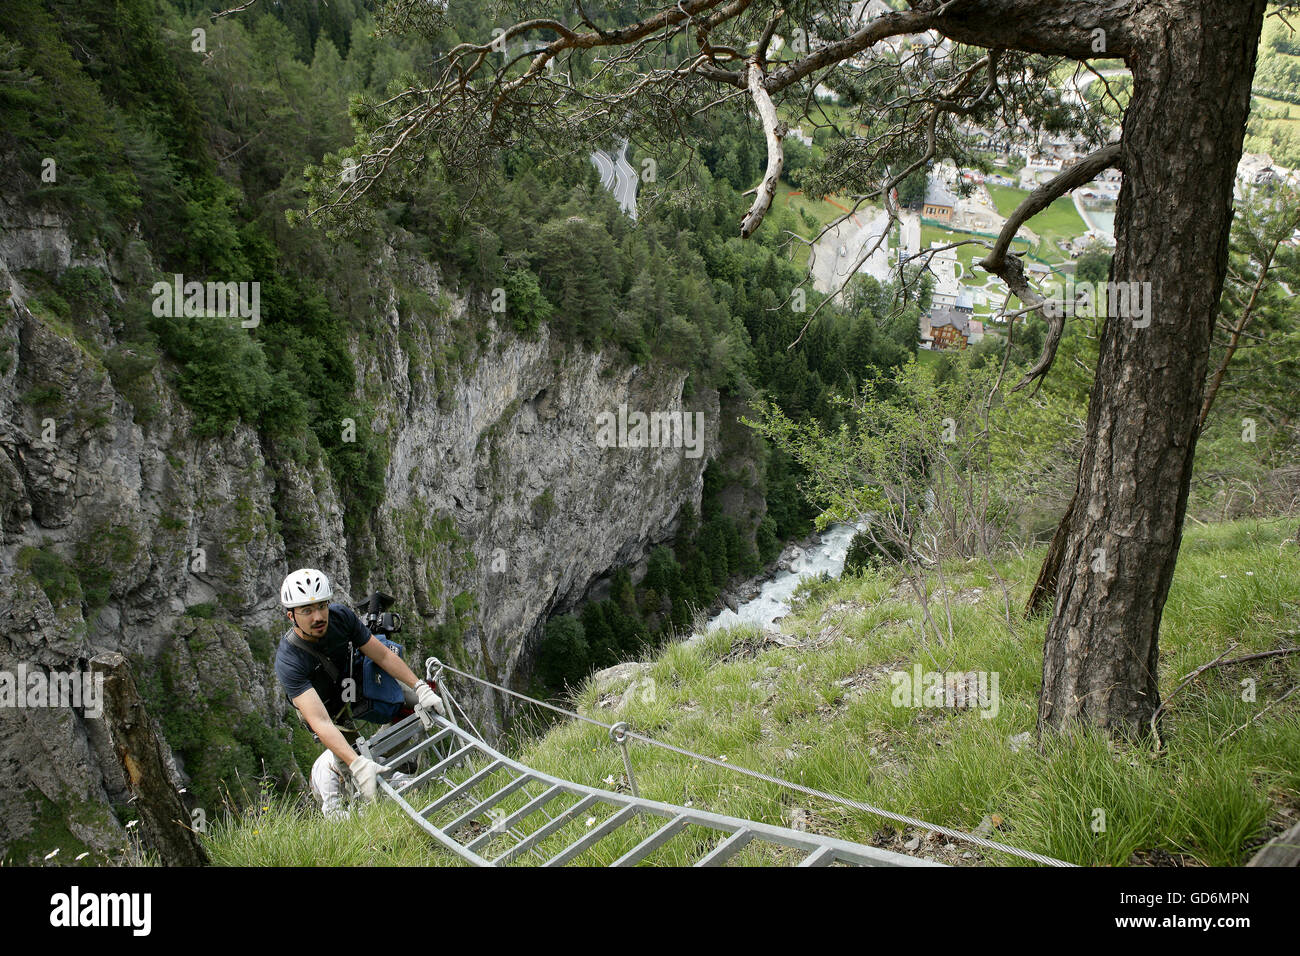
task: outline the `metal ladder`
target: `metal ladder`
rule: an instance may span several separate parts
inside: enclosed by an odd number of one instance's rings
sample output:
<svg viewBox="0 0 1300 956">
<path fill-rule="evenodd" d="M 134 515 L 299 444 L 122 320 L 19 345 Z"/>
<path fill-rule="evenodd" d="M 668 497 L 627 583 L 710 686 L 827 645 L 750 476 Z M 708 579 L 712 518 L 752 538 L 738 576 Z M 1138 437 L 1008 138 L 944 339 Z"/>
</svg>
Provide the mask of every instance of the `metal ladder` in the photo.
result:
<svg viewBox="0 0 1300 956">
<path fill-rule="evenodd" d="M 546 866 L 559 866 L 593 856 L 612 866 L 630 866 L 641 862 L 677 836 L 687 840 L 684 856 L 694 866 L 722 866 L 751 844 L 790 848 L 802 868 L 838 863 L 868 866 L 940 866 L 917 858 L 843 840 L 590 787 L 546 774 L 510 759 L 464 729 L 436 715 L 429 715 L 429 726 L 416 713 L 358 743 L 358 751 L 378 763 L 395 767 L 414 761 L 427 766 L 398 788 L 380 776 L 380 792 L 396 803 L 440 845 L 474 866 L 503 866 L 527 856 Z M 646 820 L 659 824 L 646 832 Z M 412 802 L 420 791 L 433 791 Z"/>
</svg>

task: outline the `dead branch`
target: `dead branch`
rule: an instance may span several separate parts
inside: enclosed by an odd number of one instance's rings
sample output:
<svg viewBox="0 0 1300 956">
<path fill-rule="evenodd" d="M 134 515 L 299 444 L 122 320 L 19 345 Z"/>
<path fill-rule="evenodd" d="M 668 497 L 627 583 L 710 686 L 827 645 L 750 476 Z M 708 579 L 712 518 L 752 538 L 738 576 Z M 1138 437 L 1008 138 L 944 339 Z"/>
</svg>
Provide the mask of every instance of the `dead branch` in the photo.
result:
<svg viewBox="0 0 1300 956">
<path fill-rule="evenodd" d="M 210 15 L 210 21 L 214 22 L 219 18 L 243 11 L 249 8 L 255 4 L 258 0 L 247 0 L 247 2 L 235 7 L 216 12 Z"/>
<path fill-rule="evenodd" d="M 778 119 L 771 97 L 764 85 L 762 69 L 756 55 L 747 62 L 747 85 L 756 107 L 764 130 L 767 147 L 767 166 L 751 208 L 742 220 L 740 232 L 742 238 L 749 238 L 760 225 L 773 200 L 784 162 L 782 141 L 787 131 L 786 125 Z"/>
<path fill-rule="evenodd" d="M 1156 726 L 1157 719 L 1167 708 L 1174 696 L 1202 673 L 1210 669 L 1255 660 L 1300 653 L 1300 647 L 1285 648 L 1251 654 L 1226 660 L 1221 659 L 1238 644 L 1234 642 L 1212 661 L 1198 667 L 1184 678 L 1177 688 L 1163 701 L 1151 717 L 1151 725 L 1154 735 L 1157 749 L 1160 749 L 1160 739 Z"/>
<path fill-rule="evenodd" d="M 1266 706 L 1257 714 L 1244 724 L 1239 726 L 1230 733 L 1224 739 L 1230 739 L 1239 732 L 1257 721 L 1270 711 L 1275 706 L 1285 701 L 1300 689 L 1300 684 L 1289 690 L 1276 700 L 1271 702 Z"/>
<path fill-rule="evenodd" d="M 1291 647 L 1262 652 L 1222 661 L 1217 660 L 1189 675 L 1189 679 L 1198 675 L 1201 671 L 1215 667 L 1227 666 L 1248 661 L 1300 653 L 1300 647 Z"/>
<path fill-rule="evenodd" d="M 1177 694 L 1200 674 L 1222 662 L 1222 658 L 1238 645 L 1234 642 L 1213 660 L 1200 666 L 1184 679 L 1179 685 L 1157 708 L 1151 717 L 1150 722 L 1157 750 L 1161 749 L 1161 743 L 1157 725 L 1157 721 L 1160 715 L 1166 710 L 1168 705 Z"/>
</svg>

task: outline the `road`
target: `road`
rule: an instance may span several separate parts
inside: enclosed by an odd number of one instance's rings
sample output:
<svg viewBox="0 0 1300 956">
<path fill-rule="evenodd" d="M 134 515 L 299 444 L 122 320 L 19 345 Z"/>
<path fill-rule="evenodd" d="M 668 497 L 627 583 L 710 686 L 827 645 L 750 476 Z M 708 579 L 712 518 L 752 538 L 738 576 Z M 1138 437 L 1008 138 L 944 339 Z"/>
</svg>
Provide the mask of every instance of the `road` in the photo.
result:
<svg viewBox="0 0 1300 956">
<path fill-rule="evenodd" d="M 627 140 L 623 139 L 615 153 L 602 150 L 593 151 L 590 157 L 600 173 L 602 186 L 613 193 L 620 206 L 634 221 L 637 217 L 636 198 L 639 177 L 626 158 Z"/>
<path fill-rule="evenodd" d="M 1084 94 L 1088 86 L 1097 79 L 1098 73 L 1089 71 L 1080 76 L 1071 76 L 1069 83 L 1062 87 L 1062 100 L 1066 102 L 1082 102 Z M 1113 68 L 1099 71 L 1100 75 L 1108 80 L 1116 77 L 1129 76 L 1130 72 L 1125 68 Z"/>
<path fill-rule="evenodd" d="M 601 186 L 609 190 L 613 187 L 616 179 L 615 170 L 615 165 L 609 154 L 602 150 L 598 150 L 591 153 L 591 158 L 597 167 L 601 180 Z"/>
<path fill-rule="evenodd" d="M 1082 219 L 1087 229 L 1101 231 L 1093 222 L 1081 200 L 1077 191 L 1072 191 L 1071 194 L 1076 210 Z"/>
</svg>

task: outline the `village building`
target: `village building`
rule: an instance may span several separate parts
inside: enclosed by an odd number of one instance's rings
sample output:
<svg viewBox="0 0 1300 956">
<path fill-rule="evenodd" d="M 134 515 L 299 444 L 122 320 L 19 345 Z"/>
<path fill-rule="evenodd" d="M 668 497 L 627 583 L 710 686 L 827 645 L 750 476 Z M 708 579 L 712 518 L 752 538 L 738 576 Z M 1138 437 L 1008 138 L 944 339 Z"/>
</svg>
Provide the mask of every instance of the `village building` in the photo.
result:
<svg viewBox="0 0 1300 956">
<path fill-rule="evenodd" d="M 1272 158 L 1267 154 L 1243 154 L 1239 162 L 1237 170 L 1237 179 L 1246 185 L 1253 186 L 1264 186 L 1276 182 L 1280 178 L 1274 166 Z"/>
<path fill-rule="evenodd" d="M 972 322 L 969 313 L 947 306 L 934 306 L 921 320 L 923 346 L 927 336 L 931 344 L 927 347 L 934 349 L 963 349 L 967 347 Z M 981 323 L 980 330 L 982 336 L 983 329 Z"/>
<path fill-rule="evenodd" d="M 922 213 L 923 217 L 935 220 L 945 224 L 951 224 L 957 204 L 957 197 L 937 176 L 931 175 L 927 180 L 927 185 Z"/>
<path fill-rule="evenodd" d="M 931 303 L 936 306 L 955 307 L 961 288 L 956 275 L 957 257 L 954 249 L 941 249 L 928 255 L 927 269 L 935 279 L 931 295 Z M 932 248 L 943 245 L 943 243 L 932 243 Z"/>
</svg>

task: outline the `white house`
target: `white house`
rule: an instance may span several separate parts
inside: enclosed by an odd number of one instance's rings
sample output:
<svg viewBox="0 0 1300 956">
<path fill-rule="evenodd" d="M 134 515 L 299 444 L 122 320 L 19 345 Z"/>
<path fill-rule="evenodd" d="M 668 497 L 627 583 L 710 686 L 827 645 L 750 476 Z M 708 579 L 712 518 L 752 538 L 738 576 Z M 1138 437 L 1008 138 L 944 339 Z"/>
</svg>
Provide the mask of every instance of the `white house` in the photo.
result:
<svg viewBox="0 0 1300 956">
<path fill-rule="evenodd" d="M 1278 181 L 1279 175 L 1275 170 L 1272 158 L 1267 154 L 1243 154 L 1239 163 L 1237 171 L 1237 179 L 1247 185 L 1256 186 L 1266 185 Z"/>
<path fill-rule="evenodd" d="M 960 285 L 956 277 L 957 256 L 955 249 L 944 249 L 929 255 L 928 270 L 934 277 L 934 284 L 932 294 L 932 306 L 937 307 L 955 308 L 961 291 Z M 931 249 L 944 245 L 942 242 L 932 242 Z"/>
</svg>

